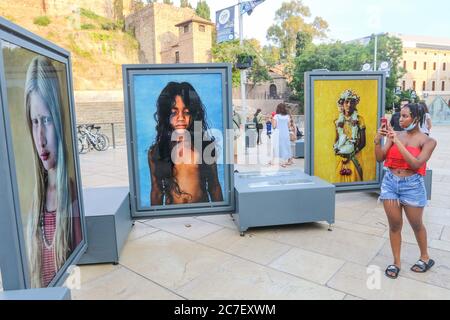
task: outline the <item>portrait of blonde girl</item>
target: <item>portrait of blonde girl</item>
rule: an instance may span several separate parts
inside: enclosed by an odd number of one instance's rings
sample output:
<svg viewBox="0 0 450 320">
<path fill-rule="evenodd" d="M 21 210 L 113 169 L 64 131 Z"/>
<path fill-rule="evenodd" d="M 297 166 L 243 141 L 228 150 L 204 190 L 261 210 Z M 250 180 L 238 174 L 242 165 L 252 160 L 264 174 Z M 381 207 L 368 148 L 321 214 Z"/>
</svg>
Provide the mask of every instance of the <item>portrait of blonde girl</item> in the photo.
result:
<svg viewBox="0 0 450 320">
<path fill-rule="evenodd" d="M 27 125 L 32 139 L 33 149 L 35 184 L 31 209 L 27 226 L 27 245 L 30 271 L 31 287 L 35 288 L 48 286 L 73 250 L 81 240 L 81 227 L 79 217 L 79 209 L 74 184 L 69 178 L 67 160 L 68 154 L 63 127 L 61 90 L 57 72 L 50 59 L 38 55 L 29 64 L 26 76 L 25 89 L 25 101 Z"/>
</svg>

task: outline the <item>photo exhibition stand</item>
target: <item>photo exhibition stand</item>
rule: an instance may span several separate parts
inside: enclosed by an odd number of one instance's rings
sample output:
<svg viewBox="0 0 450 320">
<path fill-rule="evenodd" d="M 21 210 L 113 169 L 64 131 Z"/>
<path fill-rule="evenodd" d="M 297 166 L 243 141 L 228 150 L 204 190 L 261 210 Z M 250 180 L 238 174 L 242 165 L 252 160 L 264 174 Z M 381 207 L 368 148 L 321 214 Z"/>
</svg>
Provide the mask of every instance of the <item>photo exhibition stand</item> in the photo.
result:
<svg viewBox="0 0 450 320">
<path fill-rule="evenodd" d="M 70 290 L 62 287 L 69 276 L 70 271 L 87 249 L 86 230 L 84 215 L 78 154 L 76 150 L 76 133 L 70 52 L 0 17 L 0 191 L 0 202 L 2 206 L 0 217 L 0 267 L 4 292 L 0 295 L 0 299 L 70 299 Z M 62 173 L 56 183 L 65 183 L 63 190 L 69 199 L 71 205 L 55 212 L 70 212 L 71 226 L 71 245 L 68 249 L 69 253 L 62 264 L 54 272 L 54 276 L 46 281 L 45 285 L 37 283 L 36 279 L 43 279 L 41 268 L 33 274 L 29 261 L 43 252 L 35 254 L 35 250 L 44 250 L 44 245 L 33 247 L 29 245 L 38 240 L 29 241 L 27 230 L 38 230 L 36 234 L 46 245 L 47 250 L 66 245 L 53 242 L 47 246 L 45 233 L 32 223 L 39 221 L 42 229 L 43 212 L 31 205 L 34 201 L 42 203 L 42 198 L 37 190 L 39 177 L 48 174 L 46 159 L 39 158 L 33 147 L 34 134 L 26 131 L 29 108 L 38 108 L 31 97 L 29 104 L 25 102 L 24 96 L 33 95 L 25 90 L 26 83 L 44 83 L 52 89 L 46 93 L 53 98 L 46 100 L 41 106 L 45 112 L 58 108 L 52 113 L 52 123 L 58 122 L 60 126 L 53 126 L 54 131 L 61 130 L 54 142 L 63 153 L 65 162 L 51 164 Z M 42 72 L 30 72 L 40 67 Z M 33 165 L 33 159 L 43 166 Z M 35 219 L 38 214 L 41 218 Z"/>
<path fill-rule="evenodd" d="M 336 192 L 355 191 L 372 191 L 379 192 L 384 173 L 383 164 L 376 162 L 373 147 L 371 143 L 379 127 L 382 118 L 385 114 L 387 73 L 382 71 L 370 72 L 343 72 L 313 71 L 305 73 L 305 143 L 304 147 L 305 157 L 305 173 L 319 177 L 328 176 L 323 179 L 336 185 Z M 346 91 L 356 95 L 357 102 L 354 108 L 365 127 L 365 144 L 362 151 L 357 151 L 361 156 L 358 163 L 365 169 L 369 169 L 367 173 L 373 173 L 369 178 L 364 174 L 364 181 L 355 181 L 341 182 L 331 181 L 330 176 L 323 168 L 338 170 L 328 164 L 337 165 L 333 159 L 337 157 L 332 150 L 333 143 L 337 142 L 336 138 L 338 129 L 333 127 L 331 133 L 327 127 L 333 123 L 337 126 L 339 123 L 338 112 L 342 113 L 344 106 L 339 102 Z M 424 178 L 428 201 L 431 200 L 432 170 L 428 167 Z M 358 123 L 360 121 L 352 117 L 352 122 Z M 325 164 L 322 159 L 328 159 Z M 301 145 L 297 142 L 296 147 Z M 321 129 L 316 131 L 316 127 Z"/>
</svg>

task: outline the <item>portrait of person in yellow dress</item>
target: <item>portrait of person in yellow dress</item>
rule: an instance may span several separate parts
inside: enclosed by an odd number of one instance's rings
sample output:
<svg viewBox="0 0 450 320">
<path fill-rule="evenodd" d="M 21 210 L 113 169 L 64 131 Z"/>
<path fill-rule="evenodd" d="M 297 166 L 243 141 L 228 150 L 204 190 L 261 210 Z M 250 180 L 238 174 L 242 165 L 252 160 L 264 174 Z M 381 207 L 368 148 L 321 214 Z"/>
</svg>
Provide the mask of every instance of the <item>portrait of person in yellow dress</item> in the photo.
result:
<svg viewBox="0 0 450 320">
<path fill-rule="evenodd" d="M 364 175 L 363 168 L 361 164 L 361 152 L 364 148 L 366 144 L 366 128 L 364 118 L 358 113 L 357 106 L 360 102 L 360 98 L 356 92 L 350 89 L 346 89 L 340 96 L 337 102 L 339 112 L 339 116 L 334 122 L 336 130 L 336 139 L 333 147 L 336 158 L 336 183 L 346 183 L 364 181 Z"/>
</svg>

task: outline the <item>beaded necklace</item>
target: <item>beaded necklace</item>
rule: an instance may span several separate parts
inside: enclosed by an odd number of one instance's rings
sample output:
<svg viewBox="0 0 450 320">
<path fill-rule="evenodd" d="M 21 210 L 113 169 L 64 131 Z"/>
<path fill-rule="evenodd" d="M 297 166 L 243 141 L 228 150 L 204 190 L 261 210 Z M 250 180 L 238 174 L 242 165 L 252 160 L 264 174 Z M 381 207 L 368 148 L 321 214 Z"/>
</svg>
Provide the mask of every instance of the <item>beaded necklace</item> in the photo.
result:
<svg viewBox="0 0 450 320">
<path fill-rule="evenodd" d="M 45 226 L 44 217 L 45 213 L 47 214 L 54 214 L 56 213 L 56 209 L 55 211 L 48 211 L 46 209 L 44 214 L 41 215 L 40 220 L 40 225 L 42 238 L 45 248 L 48 250 L 52 249 L 54 245 L 54 242 L 56 233 L 54 233 L 50 244 L 46 237 L 45 232 Z"/>
</svg>

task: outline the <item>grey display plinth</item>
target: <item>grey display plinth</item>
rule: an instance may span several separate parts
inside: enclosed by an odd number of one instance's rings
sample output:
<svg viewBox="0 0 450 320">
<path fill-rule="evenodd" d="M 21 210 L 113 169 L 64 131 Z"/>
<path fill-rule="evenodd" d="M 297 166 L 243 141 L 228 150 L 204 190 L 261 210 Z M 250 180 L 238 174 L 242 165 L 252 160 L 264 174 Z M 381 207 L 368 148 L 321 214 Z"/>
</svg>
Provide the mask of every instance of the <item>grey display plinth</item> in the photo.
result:
<svg viewBox="0 0 450 320">
<path fill-rule="evenodd" d="M 305 148 L 304 143 L 304 139 L 300 139 L 295 142 L 295 153 L 294 157 L 297 158 L 304 158 L 304 152 Z"/>
<path fill-rule="evenodd" d="M 426 172 L 426 176 L 424 178 L 425 186 L 427 194 L 427 200 L 431 200 L 432 186 L 432 170 L 428 168 L 427 168 Z"/>
<path fill-rule="evenodd" d="M 111 188 L 98 188 L 84 189 L 84 203 L 87 231 L 88 248 L 85 254 L 81 258 L 78 264 L 117 263 L 119 262 L 119 255 L 131 229 L 132 223 L 130 210 L 129 187 L 113 187 Z"/>
<path fill-rule="evenodd" d="M 54 287 L 50 288 L 29 289 L 19 290 L 15 290 L 0 292 L 0 300 L 71 300 L 71 294 L 69 289 L 65 287 Z"/>
<path fill-rule="evenodd" d="M 316 177 L 312 177 L 299 170 L 292 171 L 235 173 L 235 184 L 236 212 L 232 215 L 242 236 L 249 227 L 256 227 L 327 221 L 331 226 L 335 220 L 335 186 Z"/>
</svg>

